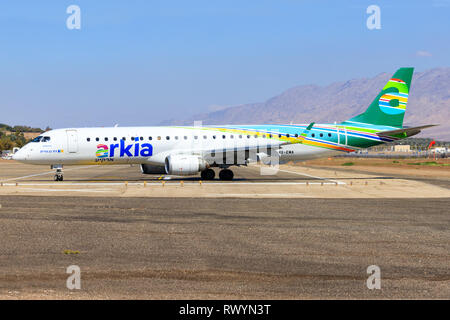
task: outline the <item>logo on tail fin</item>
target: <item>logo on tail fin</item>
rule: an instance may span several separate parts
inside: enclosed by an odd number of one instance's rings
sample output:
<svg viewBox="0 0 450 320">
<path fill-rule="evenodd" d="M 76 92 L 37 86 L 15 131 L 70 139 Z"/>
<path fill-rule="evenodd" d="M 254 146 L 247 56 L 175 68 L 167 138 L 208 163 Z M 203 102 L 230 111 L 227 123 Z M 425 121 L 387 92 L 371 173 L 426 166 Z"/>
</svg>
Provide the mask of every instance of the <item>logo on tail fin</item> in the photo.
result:
<svg viewBox="0 0 450 320">
<path fill-rule="evenodd" d="M 379 100 L 379 106 L 382 111 L 387 114 L 391 115 L 404 113 L 405 112 L 408 99 L 408 87 L 404 81 L 399 79 L 391 78 L 383 89 L 383 93 Z"/>
</svg>

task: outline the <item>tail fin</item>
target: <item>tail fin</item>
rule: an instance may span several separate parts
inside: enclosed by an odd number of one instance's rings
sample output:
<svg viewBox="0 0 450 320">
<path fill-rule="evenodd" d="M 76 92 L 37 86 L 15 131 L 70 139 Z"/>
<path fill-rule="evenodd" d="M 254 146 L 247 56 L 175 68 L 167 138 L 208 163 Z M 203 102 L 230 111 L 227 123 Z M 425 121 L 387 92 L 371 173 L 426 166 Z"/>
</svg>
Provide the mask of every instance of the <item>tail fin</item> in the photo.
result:
<svg viewBox="0 0 450 320">
<path fill-rule="evenodd" d="M 402 128 L 404 116 L 407 104 L 409 91 L 414 68 L 399 68 L 383 89 L 377 96 L 365 112 L 348 120 L 348 122 L 357 122 L 377 125 L 381 125 Z"/>
</svg>

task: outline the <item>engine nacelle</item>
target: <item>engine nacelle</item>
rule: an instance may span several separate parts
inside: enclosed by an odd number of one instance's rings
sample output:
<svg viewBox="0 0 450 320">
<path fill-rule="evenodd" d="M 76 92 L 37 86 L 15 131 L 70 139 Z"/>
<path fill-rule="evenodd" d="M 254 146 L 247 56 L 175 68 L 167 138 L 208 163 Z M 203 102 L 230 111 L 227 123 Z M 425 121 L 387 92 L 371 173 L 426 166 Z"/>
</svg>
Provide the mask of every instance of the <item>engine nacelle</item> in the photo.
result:
<svg viewBox="0 0 450 320">
<path fill-rule="evenodd" d="M 192 155 L 169 155 L 165 160 L 165 170 L 167 174 L 180 175 L 193 175 L 207 168 L 208 166 L 207 162 L 198 156 Z"/>
<path fill-rule="evenodd" d="M 257 158 L 257 162 L 264 163 L 262 164 L 269 165 L 276 165 L 281 164 L 281 161 L 279 153 L 277 151 L 273 150 L 271 153 L 271 155 L 269 155 L 266 153 L 258 153 L 256 154 Z"/>
<path fill-rule="evenodd" d="M 142 164 L 140 165 L 141 169 L 141 172 L 144 174 L 164 174 L 166 173 L 165 168 L 164 166 L 158 166 L 146 164 Z"/>
<path fill-rule="evenodd" d="M 270 156 L 266 153 L 261 152 L 256 154 L 257 158 L 257 162 L 261 162 L 266 165 L 270 164 L 270 160 L 271 160 Z"/>
</svg>

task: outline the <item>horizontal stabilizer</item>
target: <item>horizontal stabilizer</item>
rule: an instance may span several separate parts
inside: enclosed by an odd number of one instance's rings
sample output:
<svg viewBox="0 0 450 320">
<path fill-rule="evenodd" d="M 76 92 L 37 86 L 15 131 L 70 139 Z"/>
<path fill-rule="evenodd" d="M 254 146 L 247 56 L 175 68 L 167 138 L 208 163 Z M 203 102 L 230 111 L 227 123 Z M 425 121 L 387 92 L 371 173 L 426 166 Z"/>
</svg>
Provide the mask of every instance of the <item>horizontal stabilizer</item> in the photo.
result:
<svg viewBox="0 0 450 320">
<path fill-rule="evenodd" d="M 411 127 L 405 127 L 401 129 L 400 129 L 385 131 L 378 132 L 377 135 L 388 136 L 398 135 L 401 134 L 405 137 L 409 137 L 417 134 L 421 132 L 421 130 L 427 128 L 432 127 L 438 125 L 423 125 L 425 126 Z"/>
</svg>

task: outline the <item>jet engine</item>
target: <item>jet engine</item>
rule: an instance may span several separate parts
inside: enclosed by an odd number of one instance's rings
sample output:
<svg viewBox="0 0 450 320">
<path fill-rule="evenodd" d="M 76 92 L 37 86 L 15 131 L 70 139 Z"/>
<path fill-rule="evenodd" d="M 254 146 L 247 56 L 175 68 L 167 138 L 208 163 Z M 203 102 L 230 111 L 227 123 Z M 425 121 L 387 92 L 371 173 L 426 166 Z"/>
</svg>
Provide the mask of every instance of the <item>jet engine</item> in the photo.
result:
<svg viewBox="0 0 450 320">
<path fill-rule="evenodd" d="M 164 174 L 166 173 L 165 168 L 164 166 L 158 166 L 146 164 L 142 164 L 140 165 L 141 169 L 141 172 L 144 174 Z"/>
<path fill-rule="evenodd" d="M 279 151 L 273 150 L 269 154 L 262 152 L 256 154 L 257 160 L 257 162 L 263 163 L 265 165 L 276 165 L 280 164 L 280 156 L 278 152 Z"/>
<path fill-rule="evenodd" d="M 169 155 L 165 160 L 165 170 L 167 174 L 178 175 L 193 175 L 199 172 L 204 170 L 208 167 L 208 163 L 200 157 L 195 155 Z"/>
</svg>

